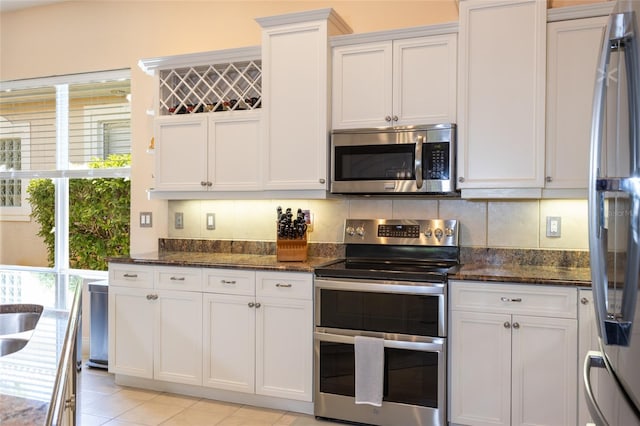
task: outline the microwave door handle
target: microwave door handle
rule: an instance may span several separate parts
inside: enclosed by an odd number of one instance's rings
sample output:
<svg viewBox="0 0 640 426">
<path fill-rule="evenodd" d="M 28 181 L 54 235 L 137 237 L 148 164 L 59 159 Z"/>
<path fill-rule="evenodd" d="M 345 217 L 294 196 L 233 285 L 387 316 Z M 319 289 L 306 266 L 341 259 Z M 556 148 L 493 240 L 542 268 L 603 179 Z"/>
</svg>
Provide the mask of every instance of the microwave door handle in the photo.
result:
<svg viewBox="0 0 640 426">
<path fill-rule="evenodd" d="M 421 189 L 423 185 L 423 171 L 422 156 L 422 152 L 424 137 L 422 136 L 418 136 L 415 145 L 415 173 L 416 185 L 418 189 Z"/>
</svg>

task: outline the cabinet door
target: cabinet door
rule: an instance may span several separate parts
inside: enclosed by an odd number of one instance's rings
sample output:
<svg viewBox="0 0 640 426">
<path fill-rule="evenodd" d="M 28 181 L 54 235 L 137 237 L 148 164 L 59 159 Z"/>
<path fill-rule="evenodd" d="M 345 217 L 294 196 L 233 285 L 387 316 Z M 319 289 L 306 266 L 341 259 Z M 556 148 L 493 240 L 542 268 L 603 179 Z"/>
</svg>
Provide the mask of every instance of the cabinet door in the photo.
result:
<svg viewBox="0 0 640 426">
<path fill-rule="evenodd" d="M 261 297 L 256 301 L 261 304 L 256 310 L 256 394 L 306 401 L 312 401 L 313 356 L 313 312 L 312 301 L 302 300 Z"/>
<path fill-rule="evenodd" d="M 506 314 L 489 314 L 459 311 L 453 311 L 451 316 L 450 349 L 450 393 L 451 397 L 450 422 L 458 424 L 483 426 L 486 425 L 509 425 L 511 416 L 511 316 Z"/>
<path fill-rule="evenodd" d="M 455 123 L 456 119 L 457 50 L 457 37 L 454 33 L 440 36 L 433 36 L 393 41 L 393 113 L 392 117 L 394 125 L 418 125 L 422 124 Z M 362 78 L 360 75 L 352 78 Z"/>
<path fill-rule="evenodd" d="M 243 111 L 236 113 L 232 112 L 226 118 L 211 117 L 209 124 L 209 150 L 208 175 L 213 190 L 230 191 L 259 190 L 261 186 L 262 167 L 261 162 L 263 157 L 261 151 L 262 147 L 261 140 L 262 133 L 261 124 L 261 115 L 259 111 Z"/>
<path fill-rule="evenodd" d="M 512 425 L 576 425 L 577 403 L 577 321 L 573 319 L 551 318 L 513 315 L 512 324 Z"/>
<path fill-rule="evenodd" d="M 327 23 L 323 21 L 312 21 L 296 24 L 275 26 L 264 30 L 262 40 L 263 64 L 263 108 L 266 145 L 264 188 L 270 190 L 326 190 L 328 178 L 327 147 L 329 82 L 328 69 Z"/>
<path fill-rule="evenodd" d="M 391 42 L 376 42 L 345 46 L 333 47 L 332 127 L 336 129 L 347 128 L 363 128 L 395 125 L 390 121 L 393 114 L 392 105 L 392 74 L 393 70 L 392 63 L 393 47 Z"/>
<path fill-rule="evenodd" d="M 546 2 L 535 0 L 462 0 L 460 4 L 459 49 L 458 146 L 458 165 L 459 187 L 463 190 L 473 188 L 535 188 L 533 195 L 540 196 L 544 174 L 546 23 Z"/>
<path fill-rule="evenodd" d="M 158 298 L 152 302 L 156 305 L 156 315 L 154 353 L 154 379 L 196 385 L 202 385 L 202 293 L 185 291 L 158 290 Z"/>
<path fill-rule="evenodd" d="M 196 116 L 162 117 L 155 120 L 155 190 L 182 190 L 186 191 L 203 190 L 207 189 L 207 117 L 204 113 Z"/>
<path fill-rule="evenodd" d="M 153 289 L 144 289 L 110 286 L 109 291 L 108 319 L 109 339 L 109 372 L 151 379 L 153 375 L 153 341 L 154 319 L 154 304 L 152 300 L 148 300 L 147 296 L 153 293 Z"/>
<path fill-rule="evenodd" d="M 606 17 L 591 18 L 548 23 L 547 86 L 546 189 L 581 189 L 586 190 L 587 186 L 593 95 L 598 57 L 603 33 L 606 26 Z"/>
<path fill-rule="evenodd" d="M 204 323 L 203 343 L 204 347 L 204 386 L 249 393 L 254 393 L 255 353 L 255 304 L 253 296 L 247 296 L 216 294 L 205 294 L 203 299 Z"/>
</svg>

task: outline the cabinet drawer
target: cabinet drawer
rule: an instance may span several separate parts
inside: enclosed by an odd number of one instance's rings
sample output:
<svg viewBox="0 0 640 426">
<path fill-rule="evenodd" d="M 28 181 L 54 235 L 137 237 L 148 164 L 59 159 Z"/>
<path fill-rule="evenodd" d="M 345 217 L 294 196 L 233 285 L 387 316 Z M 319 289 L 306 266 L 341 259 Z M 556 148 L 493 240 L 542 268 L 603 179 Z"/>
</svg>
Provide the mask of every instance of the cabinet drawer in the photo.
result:
<svg viewBox="0 0 640 426">
<path fill-rule="evenodd" d="M 256 295 L 260 296 L 283 297 L 287 298 L 312 300 L 313 287 L 311 274 L 304 273 L 256 272 Z"/>
<path fill-rule="evenodd" d="M 153 266 L 142 266 L 127 264 L 119 264 L 109 263 L 109 286 L 119 286 L 143 288 L 153 288 Z"/>
<path fill-rule="evenodd" d="M 467 281 L 463 282 L 457 281 L 450 281 L 450 301 L 452 310 L 474 311 L 478 312 L 516 314 L 524 314 L 538 316 L 568 318 L 577 318 L 577 289 L 540 285 L 509 284 L 495 284 Z"/>
<path fill-rule="evenodd" d="M 201 269 L 197 268 L 177 267 L 157 267 L 155 274 L 155 288 L 160 289 L 191 291 L 202 291 L 202 274 Z"/>
<path fill-rule="evenodd" d="M 230 294 L 247 295 L 255 295 L 255 271 L 227 269 L 204 269 L 204 286 L 203 290 L 206 292 Z"/>
</svg>

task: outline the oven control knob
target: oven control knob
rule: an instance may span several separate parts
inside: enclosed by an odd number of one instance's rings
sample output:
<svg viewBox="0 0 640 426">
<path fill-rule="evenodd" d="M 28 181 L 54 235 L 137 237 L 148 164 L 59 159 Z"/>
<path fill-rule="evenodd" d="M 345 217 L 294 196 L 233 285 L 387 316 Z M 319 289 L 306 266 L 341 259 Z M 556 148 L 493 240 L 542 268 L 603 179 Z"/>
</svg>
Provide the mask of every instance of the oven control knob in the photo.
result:
<svg viewBox="0 0 640 426">
<path fill-rule="evenodd" d="M 346 233 L 350 236 L 354 236 L 355 235 L 355 231 L 354 227 L 350 226 L 349 225 L 346 229 Z"/>
<path fill-rule="evenodd" d="M 445 234 L 448 238 L 449 237 L 453 236 L 454 232 L 452 228 L 448 227 L 446 228 L 445 229 Z"/>
<path fill-rule="evenodd" d="M 438 241 L 441 240 L 444 234 L 443 230 L 439 228 L 436 228 L 435 232 L 434 230 L 434 234 Z"/>
<path fill-rule="evenodd" d="M 433 234 L 433 232 L 430 228 L 426 230 L 425 230 L 424 234 L 427 238 L 431 238 Z"/>
<path fill-rule="evenodd" d="M 358 226 L 355 231 L 357 235 L 363 237 L 365 233 L 365 228 L 362 226 Z"/>
</svg>

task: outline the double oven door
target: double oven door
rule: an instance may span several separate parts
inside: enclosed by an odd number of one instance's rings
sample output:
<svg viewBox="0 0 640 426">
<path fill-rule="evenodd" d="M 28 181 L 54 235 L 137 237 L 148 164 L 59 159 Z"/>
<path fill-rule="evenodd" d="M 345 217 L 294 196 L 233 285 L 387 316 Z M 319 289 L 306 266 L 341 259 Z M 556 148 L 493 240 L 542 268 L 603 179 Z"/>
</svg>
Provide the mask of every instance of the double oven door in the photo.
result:
<svg viewBox="0 0 640 426">
<path fill-rule="evenodd" d="M 364 281 L 345 279 L 316 278 L 315 311 L 315 416 L 378 425 L 412 424 L 417 425 L 444 425 L 446 417 L 446 289 L 445 283 L 410 283 L 398 281 Z M 381 407 L 355 403 L 355 367 L 354 338 L 359 335 L 384 339 L 383 403 Z"/>
</svg>

